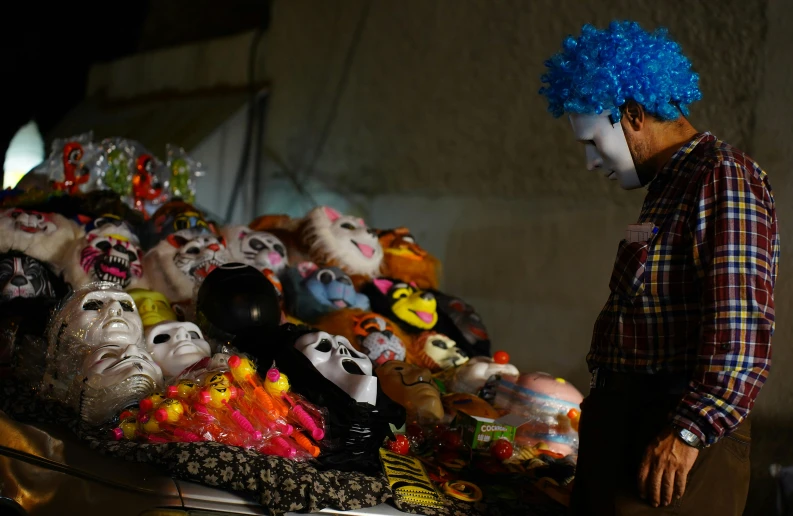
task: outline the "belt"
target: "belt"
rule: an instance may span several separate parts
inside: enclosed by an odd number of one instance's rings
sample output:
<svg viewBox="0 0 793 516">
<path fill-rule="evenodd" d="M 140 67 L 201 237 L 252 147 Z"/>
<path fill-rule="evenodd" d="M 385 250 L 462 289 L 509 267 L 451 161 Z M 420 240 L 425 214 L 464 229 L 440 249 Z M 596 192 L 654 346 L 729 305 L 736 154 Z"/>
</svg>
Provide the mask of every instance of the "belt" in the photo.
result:
<svg viewBox="0 0 793 516">
<path fill-rule="evenodd" d="M 673 374 L 625 373 L 606 370 L 599 368 L 593 371 L 590 383 L 590 389 L 611 392 L 667 394 L 674 395 L 681 394 L 687 390 L 691 377 L 683 374 Z"/>
</svg>

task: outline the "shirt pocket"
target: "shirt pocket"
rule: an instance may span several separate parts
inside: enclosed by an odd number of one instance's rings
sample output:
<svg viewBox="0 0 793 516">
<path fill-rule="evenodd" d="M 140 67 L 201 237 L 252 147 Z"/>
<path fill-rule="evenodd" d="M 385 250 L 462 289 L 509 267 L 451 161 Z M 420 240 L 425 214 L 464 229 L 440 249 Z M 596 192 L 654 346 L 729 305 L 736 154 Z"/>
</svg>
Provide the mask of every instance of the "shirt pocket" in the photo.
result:
<svg viewBox="0 0 793 516">
<path fill-rule="evenodd" d="M 649 246 L 649 242 L 629 242 L 623 239 L 619 245 L 614 267 L 609 284 L 610 291 L 627 299 L 632 299 L 643 294 L 645 289 L 644 279 Z"/>
</svg>

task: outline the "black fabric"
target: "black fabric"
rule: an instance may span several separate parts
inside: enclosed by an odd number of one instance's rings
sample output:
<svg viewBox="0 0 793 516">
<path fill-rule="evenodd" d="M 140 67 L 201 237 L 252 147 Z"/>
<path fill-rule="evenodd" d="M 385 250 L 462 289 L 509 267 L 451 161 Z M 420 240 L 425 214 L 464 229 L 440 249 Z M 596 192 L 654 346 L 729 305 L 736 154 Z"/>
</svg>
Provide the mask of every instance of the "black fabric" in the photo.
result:
<svg viewBox="0 0 793 516">
<path fill-rule="evenodd" d="M 21 386 L 18 381 L 4 381 L 0 386 L 0 410 L 18 421 L 58 425 L 69 429 L 102 454 L 125 460 L 152 464 L 171 476 L 226 490 L 245 493 L 255 496 L 274 516 L 288 511 L 303 512 L 316 512 L 326 508 L 344 511 L 374 506 L 386 502 L 395 503 L 385 478 L 381 473 L 366 475 L 362 473 L 324 470 L 315 463 L 299 463 L 213 442 L 152 444 L 107 440 L 108 431 L 85 426 L 71 410 L 56 402 L 38 398 L 32 390 Z M 475 516 L 481 513 L 470 504 L 447 498 L 445 508 L 433 509 L 401 503 L 397 508 L 405 512 L 446 516 Z"/>
<path fill-rule="evenodd" d="M 465 337 L 460 329 L 444 308 L 441 300 L 459 299 L 444 293 L 437 290 L 430 290 L 435 296 L 438 301 L 438 322 L 433 330 L 452 338 L 460 349 L 462 349 L 469 357 L 478 356 L 491 356 L 491 344 L 490 340 L 478 340 L 472 344 Z"/>
<path fill-rule="evenodd" d="M 360 471 L 372 473 L 380 470 L 379 449 L 386 437 L 392 437 L 389 423 L 398 428 L 405 422 L 405 410 L 385 395 L 378 385 L 377 405 L 358 403 L 341 389 L 319 373 L 308 358 L 294 348 L 294 343 L 300 336 L 317 330 L 286 324 L 267 337 L 256 331 L 241 334 L 232 342 L 236 348 L 255 357 L 262 371 L 274 364 L 289 377 L 292 390 L 318 406 L 327 408 L 327 435 L 320 445 L 323 452 L 319 459 L 325 466 L 344 471 Z"/>
</svg>

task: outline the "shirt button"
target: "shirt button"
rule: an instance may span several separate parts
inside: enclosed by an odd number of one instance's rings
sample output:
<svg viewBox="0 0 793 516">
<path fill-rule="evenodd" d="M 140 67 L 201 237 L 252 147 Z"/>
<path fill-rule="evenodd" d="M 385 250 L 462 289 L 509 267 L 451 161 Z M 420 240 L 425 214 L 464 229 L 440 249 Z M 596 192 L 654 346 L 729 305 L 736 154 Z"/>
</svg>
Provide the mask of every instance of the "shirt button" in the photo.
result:
<svg viewBox="0 0 793 516">
<path fill-rule="evenodd" d="M 730 345 L 727 343 L 723 343 L 719 345 L 719 348 L 723 351 L 727 351 L 730 349 Z"/>
</svg>

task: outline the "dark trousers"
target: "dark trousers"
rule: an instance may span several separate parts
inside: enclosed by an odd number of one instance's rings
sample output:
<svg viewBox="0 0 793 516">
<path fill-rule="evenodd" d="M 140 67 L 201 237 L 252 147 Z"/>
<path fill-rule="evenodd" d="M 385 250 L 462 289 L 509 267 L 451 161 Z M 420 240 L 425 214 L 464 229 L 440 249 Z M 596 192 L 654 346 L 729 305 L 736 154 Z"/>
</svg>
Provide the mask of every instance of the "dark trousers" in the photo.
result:
<svg viewBox="0 0 793 516">
<path fill-rule="evenodd" d="M 746 420 L 730 435 L 700 452 L 690 472 L 684 496 L 667 507 L 654 508 L 638 496 L 638 469 L 647 446 L 670 422 L 670 415 L 681 396 L 655 395 L 639 392 L 623 393 L 594 389 L 583 402 L 579 429 L 580 447 L 571 505 L 571 515 L 608 515 L 629 516 L 652 515 L 741 516 L 746 502 L 750 475 L 750 422 Z"/>
</svg>

